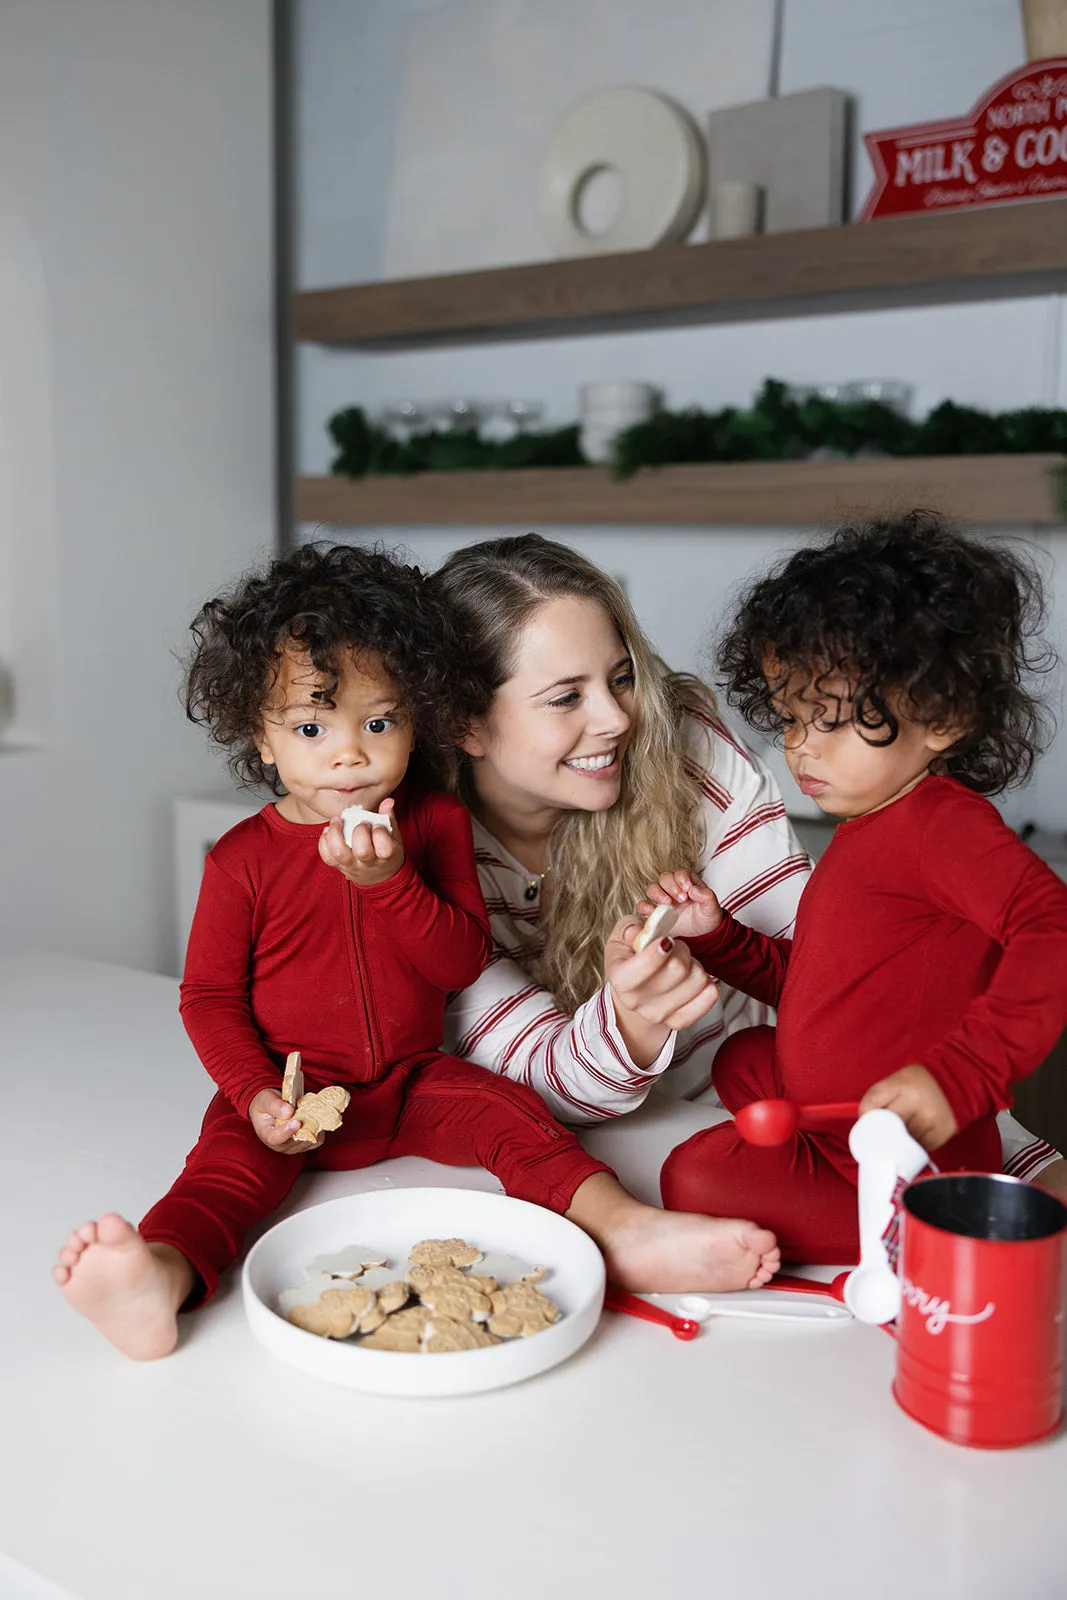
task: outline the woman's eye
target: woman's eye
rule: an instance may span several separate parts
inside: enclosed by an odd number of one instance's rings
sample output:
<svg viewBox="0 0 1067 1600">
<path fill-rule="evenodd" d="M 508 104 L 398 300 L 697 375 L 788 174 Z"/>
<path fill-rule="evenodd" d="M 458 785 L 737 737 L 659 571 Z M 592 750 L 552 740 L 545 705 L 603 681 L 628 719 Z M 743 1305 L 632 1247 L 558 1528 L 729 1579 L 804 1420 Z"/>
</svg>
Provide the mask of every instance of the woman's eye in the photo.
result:
<svg viewBox="0 0 1067 1600">
<path fill-rule="evenodd" d="M 366 731 L 372 734 L 382 734 L 386 732 L 394 726 L 393 719 L 381 717 L 375 717 L 367 721 L 364 726 Z"/>
<path fill-rule="evenodd" d="M 635 678 L 633 671 L 627 671 L 617 676 L 614 680 L 613 687 L 616 692 L 624 692 L 634 687 Z"/>
<path fill-rule="evenodd" d="M 322 725 L 315 723 L 305 723 L 300 725 L 296 729 L 298 736 L 311 740 L 317 738 L 320 734 L 324 732 Z"/>
<path fill-rule="evenodd" d="M 578 703 L 579 696 L 577 691 L 571 691 L 566 695 L 549 702 L 550 706 L 557 708 L 568 708 Z"/>
</svg>

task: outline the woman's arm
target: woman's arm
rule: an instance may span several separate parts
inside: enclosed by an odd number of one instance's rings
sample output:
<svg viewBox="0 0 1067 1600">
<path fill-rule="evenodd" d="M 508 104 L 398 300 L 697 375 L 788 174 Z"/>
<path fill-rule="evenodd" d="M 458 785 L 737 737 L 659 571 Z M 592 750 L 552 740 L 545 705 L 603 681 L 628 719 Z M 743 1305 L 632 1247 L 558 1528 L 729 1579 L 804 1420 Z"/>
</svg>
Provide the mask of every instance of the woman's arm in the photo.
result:
<svg viewBox="0 0 1067 1600">
<path fill-rule="evenodd" d="M 670 1061 L 674 1035 L 670 1033 L 659 1053 L 647 1067 L 634 1066 L 618 1029 L 609 985 L 602 986 L 572 1017 L 558 1010 L 550 993 L 530 978 L 520 965 L 497 947 L 485 971 L 473 985 L 451 997 L 446 1014 L 446 1049 L 535 1089 L 556 1116 L 565 1122 L 594 1123 L 636 1109 Z"/>
</svg>

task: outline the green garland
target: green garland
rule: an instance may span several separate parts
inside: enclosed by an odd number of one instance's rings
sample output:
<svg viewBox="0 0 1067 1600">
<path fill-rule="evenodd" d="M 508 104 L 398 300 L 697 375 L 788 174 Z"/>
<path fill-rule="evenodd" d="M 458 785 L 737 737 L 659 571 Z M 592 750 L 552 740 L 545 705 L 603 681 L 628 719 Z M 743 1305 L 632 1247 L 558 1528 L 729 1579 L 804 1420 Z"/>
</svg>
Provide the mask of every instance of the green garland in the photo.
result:
<svg viewBox="0 0 1067 1600">
<path fill-rule="evenodd" d="M 818 398 L 794 399 L 785 383 L 768 378 L 751 409 L 663 411 L 620 434 L 614 442 L 613 476 L 626 480 L 643 468 L 677 463 L 802 460 L 816 453 L 851 458 L 866 453 L 902 457 L 973 455 L 1040 452 L 1067 455 L 1067 411 L 1034 407 L 994 414 L 945 401 L 917 423 L 882 402 L 839 402 Z M 523 432 L 503 441 L 482 438 L 475 428 L 427 431 L 401 441 L 367 418 L 361 406 L 339 411 L 327 425 L 339 451 L 332 472 L 358 478 L 368 474 L 411 474 L 420 472 L 587 465 L 580 448 L 578 425 L 546 432 Z M 1061 503 L 1067 516 L 1067 470 L 1057 473 Z"/>
</svg>

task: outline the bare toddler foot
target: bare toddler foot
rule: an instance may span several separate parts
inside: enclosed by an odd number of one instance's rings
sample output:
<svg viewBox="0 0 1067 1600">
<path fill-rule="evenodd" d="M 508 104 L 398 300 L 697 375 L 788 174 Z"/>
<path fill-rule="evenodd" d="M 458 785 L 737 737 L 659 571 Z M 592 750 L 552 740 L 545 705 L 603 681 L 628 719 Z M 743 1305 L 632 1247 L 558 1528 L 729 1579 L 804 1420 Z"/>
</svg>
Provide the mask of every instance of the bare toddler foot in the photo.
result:
<svg viewBox="0 0 1067 1600">
<path fill-rule="evenodd" d="M 768 1282 L 780 1266 L 780 1254 L 774 1234 L 749 1221 L 665 1211 L 643 1205 L 601 1241 L 610 1280 L 635 1292 L 728 1291 L 759 1287 Z"/>
<path fill-rule="evenodd" d="M 143 1240 L 132 1226 L 117 1214 L 107 1214 L 73 1231 L 59 1252 L 53 1276 L 70 1304 L 85 1317 L 118 1349 L 135 1360 L 151 1360 L 170 1354 L 177 1341 L 177 1311 L 192 1286 L 192 1270 L 179 1253 L 168 1246 L 153 1245 Z"/>
</svg>

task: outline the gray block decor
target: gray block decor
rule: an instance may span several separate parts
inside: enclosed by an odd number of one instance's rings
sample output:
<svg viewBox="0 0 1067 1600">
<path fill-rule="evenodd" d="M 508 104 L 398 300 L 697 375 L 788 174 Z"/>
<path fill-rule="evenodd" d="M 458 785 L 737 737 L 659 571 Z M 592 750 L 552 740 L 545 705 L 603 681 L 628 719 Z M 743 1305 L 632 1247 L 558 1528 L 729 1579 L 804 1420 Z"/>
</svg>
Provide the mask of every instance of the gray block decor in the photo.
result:
<svg viewBox="0 0 1067 1600">
<path fill-rule="evenodd" d="M 710 113 L 708 181 L 712 238 L 716 236 L 716 197 L 718 185 L 756 184 L 762 192 L 762 229 L 766 233 L 840 224 L 844 219 L 847 94 L 837 89 L 822 88 L 726 108 Z"/>
</svg>

